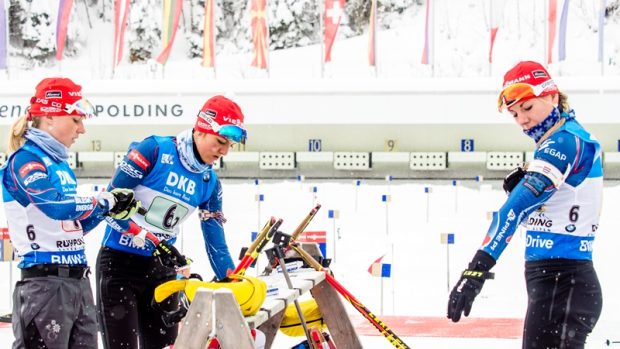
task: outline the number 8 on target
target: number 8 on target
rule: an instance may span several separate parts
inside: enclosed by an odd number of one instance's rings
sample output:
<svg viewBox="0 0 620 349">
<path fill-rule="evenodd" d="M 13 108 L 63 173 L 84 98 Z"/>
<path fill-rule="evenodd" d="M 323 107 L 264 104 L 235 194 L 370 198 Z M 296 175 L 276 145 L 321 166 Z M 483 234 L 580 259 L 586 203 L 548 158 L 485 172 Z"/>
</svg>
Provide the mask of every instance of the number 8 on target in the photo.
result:
<svg viewBox="0 0 620 349">
<path fill-rule="evenodd" d="M 472 139 L 461 139 L 461 151 L 464 152 L 474 152 L 474 140 Z"/>
</svg>

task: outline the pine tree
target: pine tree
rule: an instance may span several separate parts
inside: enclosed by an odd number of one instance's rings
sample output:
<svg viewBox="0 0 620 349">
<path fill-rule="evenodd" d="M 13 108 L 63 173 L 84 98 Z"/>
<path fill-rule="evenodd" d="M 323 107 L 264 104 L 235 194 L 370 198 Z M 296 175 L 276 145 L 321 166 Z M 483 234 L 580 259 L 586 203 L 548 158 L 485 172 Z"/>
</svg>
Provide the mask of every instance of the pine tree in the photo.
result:
<svg viewBox="0 0 620 349">
<path fill-rule="evenodd" d="M 320 39 L 319 28 L 319 15 L 318 2 L 315 0 L 276 0 L 269 3 L 269 19 L 271 48 L 274 49 L 282 49 L 290 47 L 296 47 L 305 46 L 318 43 Z"/>
<path fill-rule="evenodd" d="M 29 69 L 30 67 L 44 65 L 48 59 L 54 56 L 55 52 L 55 29 L 52 24 L 55 23 L 52 16 L 56 11 L 51 4 L 46 1 L 13 0 L 10 4 L 9 14 L 10 18 L 11 40 L 17 55 L 26 58 L 25 63 Z"/>
<path fill-rule="evenodd" d="M 160 45 L 161 38 L 162 14 L 162 0 L 131 0 L 131 7 L 127 29 L 129 53 L 130 62 L 145 62 L 153 57 L 157 54 L 156 50 Z"/>
</svg>

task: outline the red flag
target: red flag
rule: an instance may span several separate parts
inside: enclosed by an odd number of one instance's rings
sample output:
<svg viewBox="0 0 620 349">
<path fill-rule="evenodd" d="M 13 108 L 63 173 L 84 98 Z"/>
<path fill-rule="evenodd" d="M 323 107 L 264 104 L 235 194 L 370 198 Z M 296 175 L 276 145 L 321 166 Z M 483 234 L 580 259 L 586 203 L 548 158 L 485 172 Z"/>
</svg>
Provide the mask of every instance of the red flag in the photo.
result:
<svg viewBox="0 0 620 349">
<path fill-rule="evenodd" d="M 375 39 L 376 33 L 376 18 L 377 4 L 377 0 L 371 0 L 371 10 L 369 24 L 369 51 L 368 58 L 370 66 L 376 66 L 376 37 Z"/>
<path fill-rule="evenodd" d="M 163 7 L 164 21 L 163 19 L 162 41 L 164 49 L 157 58 L 157 62 L 164 65 L 167 60 L 171 50 L 175 38 L 182 9 L 183 0 L 164 0 Z"/>
<path fill-rule="evenodd" d="M 548 43 L 547 62 L 548 64 L 552 62 L 552 54 L 555 36 L 556 30 L 557 6 L 557 0 L 549 0 L 549 4 L 548 27 Z"/>
<path fill-rule="evenodd" d="M 213 68 L 215 67 L 214 40 L 213 20 L 214 6 L 214 0 L 205 0 L 205 17 L 203 37 L 203 60 L 202 64 L 204 67 Z"/>
<path fill-rule="evenodd" d="M 325 58 L 324 61 L 329 63 L 331 60 L 331 51 L 338 29 L 343 11 L 344 10 L 345 0 L 325 0 L 324 25 Z"/>
<path fill-rule="evenodd" d="M 252 39 L 254 50 L 254 56 L 251 65 L 260 69 L 267 69 L 267 42 L 268 34 L 266 16 L 266 0 L 251 0 L 251 19 Z"/>
<path fill-rule="evenodd" d="M 68 24 L 73 2 L 73 0 L 60 0 L 59 5 L 57 21 L 56 36 L 56 57 L 58 61 L 62 60 L 63 50 L 64 52 L 67 30 Z"/>
<path fill-rule="evenodd" d="M 492 56 L 495 39 L 500 25 L 505 3 L 503 0 L 497 0 L 491 1 L 490 22 L 490 38 L 489 59 L 488 57 L 489 63 L 492 63 Z"/>
<path fill-rule="evenodd" d="M 115 0 L 115 7 L 114 30 L 114 37 L 113 60 L 113 67 L 116 67 L 120 62 L 122 58 L 123 45 L 124 41 L 124 35 L 127 21 L 127 17 L 129 12 L 130 0 Z"/>
</svg>

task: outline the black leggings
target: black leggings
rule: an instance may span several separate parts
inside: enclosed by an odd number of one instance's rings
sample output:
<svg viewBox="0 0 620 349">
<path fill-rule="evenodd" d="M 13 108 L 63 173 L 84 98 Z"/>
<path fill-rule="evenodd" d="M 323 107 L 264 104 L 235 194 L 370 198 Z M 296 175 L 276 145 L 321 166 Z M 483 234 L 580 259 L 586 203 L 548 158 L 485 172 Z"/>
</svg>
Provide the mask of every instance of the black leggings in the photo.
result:
<svg viewBox="0 0 620 349">
<path fill-rule="evenodd" d="M 99 252 L 96 271 L 97 283 L 97 305 L 104 349 L 122 348 L 160 349 L 174 343 L 178 333 L 178 326 L 164 323 L 161 310 L 170 311 L 178 309 L 178 296 L 172 296 L 162 303 L 160 309 L 156 309 L 152 304 L 154 289 L 163 282 L 176 279 L 176 272 L 172 269 L 163 267 L 156 258 L 140 256 L 104 247 Z"/>
<path fill-rule="evenodd" d="M 588 334 L 594 329 L 602 310 L 602 291 L 595 271 L 591 261 L 583 261 L 560 259 L 526 262 L 525 275 L 529 302 L 524 327 L 522 349 L 583 349 Z"/>
</svg>

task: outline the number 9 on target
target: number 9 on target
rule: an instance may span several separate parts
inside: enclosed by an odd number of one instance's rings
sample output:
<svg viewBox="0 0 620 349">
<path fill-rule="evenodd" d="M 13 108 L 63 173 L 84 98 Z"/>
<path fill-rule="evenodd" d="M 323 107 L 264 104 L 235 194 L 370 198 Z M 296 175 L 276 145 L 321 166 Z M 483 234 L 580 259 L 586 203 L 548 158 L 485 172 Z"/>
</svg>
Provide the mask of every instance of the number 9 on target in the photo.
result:
<svg viewBox="0 0 620 349">
<path fill-rule="evenodd" d="M 397 140 L 391 139 L 387 139 L 389 140 L 385 140 L 384 149 L 387 152 L 392 152 L 397 150 Z"/>
</svg>

